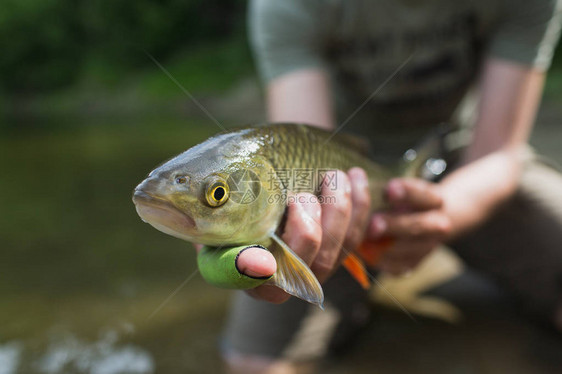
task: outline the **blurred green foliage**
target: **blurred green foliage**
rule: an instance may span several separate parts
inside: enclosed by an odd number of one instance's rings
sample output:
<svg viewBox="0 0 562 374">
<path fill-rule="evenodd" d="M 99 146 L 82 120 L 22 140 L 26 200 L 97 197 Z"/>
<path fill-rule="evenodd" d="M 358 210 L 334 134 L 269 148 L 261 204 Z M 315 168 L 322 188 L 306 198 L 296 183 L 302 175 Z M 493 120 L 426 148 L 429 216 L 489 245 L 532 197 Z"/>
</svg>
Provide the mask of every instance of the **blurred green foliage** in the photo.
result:
<svg viewBox="0 0 562 374">
<path fill-rule="evenodd" d="M 145 93 L 152 97 L 167 98 L 183 95 L 153 64 L 143 51 L 148 52 L 164 64 L 185 87 L 196 92 L 221 90 L 251 71 L 251 60 L 246 40 L 245 25 L 246 0 L 139 0 L 135 1 L 115 0 L 3 0 L 0 15 L 0 43 L 3 52 L 0 58 L 0 94 L 4 99 L 0 104 L 0 111 L 8 112 L 19 111 L 22 102 L 28 104 L 30 98 L 39 98 L 42 106 L 64 108 L 72 106 L 76 96 L 106 97 L 113 87 L 121 92 L 129 90 Z M 562 56 L 560 45 L 551 72 L 552 84 L 547 85 L 547 94 L 558 93 L 562 74 Z M 43 107 L 38 112 L 44 113 Z"/>
<path fill-rule="evenodd" d="M 70 85 L 88 72 L 101 72 L 109 78 L 119 76 L 123 73 L 153 64 L 149 59 L 142 55 L 144 49 L 160 59 L 166 59 L 189 47 L 243 36 L 245 4 L 243 0 L 139 0 L 135 1 L 115 0 L 93 0 L 89 1 L 69 0 L 3 0 L 0 15 L 0 42 L 3 52 L 0 62 L 0 92 L 24 94 L 48 91 Z"/>
</svg>

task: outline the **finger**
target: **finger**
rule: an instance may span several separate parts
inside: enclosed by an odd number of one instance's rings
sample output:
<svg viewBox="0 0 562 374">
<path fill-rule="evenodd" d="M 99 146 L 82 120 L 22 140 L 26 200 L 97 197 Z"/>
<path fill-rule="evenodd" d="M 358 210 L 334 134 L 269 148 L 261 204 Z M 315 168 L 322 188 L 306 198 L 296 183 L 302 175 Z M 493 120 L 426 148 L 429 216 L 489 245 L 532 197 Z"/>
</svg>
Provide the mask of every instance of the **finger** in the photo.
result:
<svg viewBox="0 0 562 374">
<path fill-rule="evenodd" d="M 290 298 L 290 295 L 275 286 L 271 285 L 262 285 L 252 289 L 246 290 L 247 294 L 257 299 L 266 301 L 271 303 L 278 304 L 282 303 L 286 301 Z"/>
<path fill-rule="evenodd" d="M 199 253 L 202 248 L 203 248 L 203 244 L 196 243 L 192 243 L 197 253 Z"/>
<path fill-rule="evenodd" d="M 380 214 L 375 214 L 370 217 L 365 234 L 366 239 L 372 241 L 376 241 L 382 238 L 387 234 L 387 230 L 386 215 L 379 213 Z"/>
<path fill-rule="evenodd" d="M 351 203 L 351 187 L 349 179 L 345 173 L 341 171 L 327 173 L 326 177 L 332 182 L 330 183 L 323 183 L 321 191 L 322 201 L 322 215 L 321 219 L 322 233 L 322 239 L 320 249 L 312 264 L 311 269 L 316 275 L 319 281 L 321 282 L 328 278 L 334 268 L 339 256 L 344 241 L 351 217 L 352 206 Z"/>
<path fill-rule="evenodd" d="M 378 267 L 381 272 L 390 274 L 394 276 L 400 276 L 408 273 L 412 271 L 414 269 L 413 268 L 401 261 L 399 262 L 395 262 L 387 261 L 385 262 L 380 264 Z"/>
<path fill-rule="evenodd" d="M 289 201 L 287 211 L 287 218 L 282 238 L 295 253 L 309 265 L 311 264 L 319 250 L 322 238 L 322 229 L 319 223 L 321 219 L 321 207 L 314 195 L 307 193 L 299 193 L 292 196 Z M 282 303 L 289 299 L 290 295 L 275 286 L 269 285 L 263 285 L 253 289 L 247 290 L 247 294 L 255 298 L 277 304 Z"/>
<path fill-rule="evenodd" d="M 376 239 L 385 236 L 404 238 L 417 238 L 425 236 L 433 236 L 440 239 L 446 238 L 451 229 L 451 224 L 446 215 L 439 211 L 434 210 L 424 212 L 401 214 L 377 214 L 372 217 L 368 231 L 369 239 Z"/>
<path fill-rule="evenodd" d="M 412 270 L 417 267 L 422 260 L 437 247 L 438 243 L 437 241 L 430 239 L 424 240 L 401 240 L 396 242 L 392 249 L 385 253 L 382 257 L 378 265 L 380 270 L 394 274 L 400 274 L 404 272 Z"/>
<path fill-rule="evenodd" d="M 387 261 L 396 262 L 402 262 L 409 263 L 424 257 L 432 251 L 438 244 L 437 240 L 429 239 L 417 239 L 415 240 L 397 240 L 391 249 L 390 249 L 381 256 L 381 264 Z"/>
<path fill-rule="evenodd" d="M 236 258 L 236 266 L 239 272 L 245 275 L 255 278 L 264 278 L 272 276 L 276 272 L 277 267 L 275 259 L 269 251 L 259 247 L 251 247 L 243 250 Z"/>
<path fill-rule="evenodd" d="M 339 260 L 340 261 L 356 249 L 362 241 L 365 231 L 369 221 L 369 216 L 371 200 L 368 183 L 368 179 L 364 170 L 360 168 L 352 168 L 347 172 L 351 186 L 351 200 L 352 208 L 350 221 Z"/>
<path fill-rule="evenodd" d="M 310 266 L 318 253 L 322 240 L 322 228 L 320 224 L 322 216 L 322 209 L 315 196 L 309 193 L 299 193 L 294 195 L 290 198 L 288 206 L 287 219 L 282 239 L 306 264 Z"/>
<path fill-rule="evenodd" d="M 385 192 L 387 201 L 392 207 L 401 208 L 405 207 L 415 210 L 421 210 L 436 209 L 441 207 L 443 203 L 442 196 L 439 185 L 416 178 L 398 178 L 392 180 L 387 184 Z"/>
</svg>

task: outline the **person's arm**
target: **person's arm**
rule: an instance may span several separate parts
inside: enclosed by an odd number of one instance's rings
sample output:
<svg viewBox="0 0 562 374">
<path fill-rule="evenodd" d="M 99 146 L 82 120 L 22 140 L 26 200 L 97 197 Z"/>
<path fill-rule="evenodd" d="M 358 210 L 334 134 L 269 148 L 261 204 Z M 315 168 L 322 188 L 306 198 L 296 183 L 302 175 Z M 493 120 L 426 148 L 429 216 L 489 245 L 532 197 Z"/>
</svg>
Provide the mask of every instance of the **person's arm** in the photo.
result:
<svg viewBox="0 0 562 374">
<path fill-rule="evenodd" d="M 490 59 L 485 63 L 481 79 L 481 96 L 477 121 L 473 141 L 466 151 L 463 165 L 449 175 L 439 185 L 417 180 L 398 179 L 391 181 L 387 190 L 389 202 L 396 207 L 407 208 L 411 213 L 401 213 L 391 212 L 375 216 L 371 223 L 369 237 L 376 238 L 385 235 L 397 238 L 395 246 L 381 260 L 381 269 L 394 273 L 400 273 L 413 267 L 438 244 L 461 234 L 483 223 L 497 207 L 514 193 L 517 187 L 522 164 L 521 152 L 528 139 L 539 104 L 544 80 L 544 73 L 534 68 L 496 59 Z M 429 206 L 426 198 L 428 194 L 434 198 Z"/>
<path fill-rule="evenodd" d="M 449 211 L 454 229 L 451 234 L 455 235 L 467 230 L 476 225 L 488 216 L 498 204 L 504 201 L 513 194 L 518 184 L 522 164 L 521 159 L 522 149 L 527 142 L 533 125 L 543 89 L 545 74 L 541 71 L 528 67 L 499 60 L 490 60 L 485 66 L 482 79 L 482 94 L 477 125 L 472 143 L 468 148 L 465 155 L 465 166 L 454 172 L 441 183 L 444 191 L 446 202 L 445 209 Z M 464 212 L 459 214 L 454 212 Z"/>
<path fill-rule="evenodd" d="M 328 77 L 326 73 L 320 69 L 303 69 L 289 73 L 271 81 L 266 87 L 267 113 L 268 120 L 272 122 L 289 122 L 304 123 L 313 125 L 330 130 L 334 128 L 334 116 L 332 106 L 331 90 Z"/>
</svg>

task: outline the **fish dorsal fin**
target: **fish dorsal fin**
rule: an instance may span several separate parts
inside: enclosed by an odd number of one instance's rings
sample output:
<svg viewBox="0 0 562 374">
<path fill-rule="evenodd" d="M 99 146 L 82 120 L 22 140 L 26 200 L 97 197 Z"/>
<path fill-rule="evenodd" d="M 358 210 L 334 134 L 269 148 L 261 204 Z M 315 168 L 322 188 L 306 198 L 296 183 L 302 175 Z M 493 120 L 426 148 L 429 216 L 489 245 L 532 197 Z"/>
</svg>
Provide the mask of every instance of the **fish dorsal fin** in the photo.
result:
<svg viewBox="0 0 562 374">
<path fill-rule="evenodd" d="M 360 137 L 356 135 L 348 133 L 339 133 L 336 137 L 339 142 L 351 148 L 360 154 L 368 157 L 370 152 L 370 145 L 369 141 L 365 138 Z"/>
<path fill-rule="evenodd" d="M 272 232 L 271 237 L 273 241 L 273 245 L 269 248 L 277 263 L 277 271 L 267 283 L 274 285 L 282 289 L 286 292 L 301 299 L 318 306 L 323 309 L 324 296 L 322 288 L 316 277 L 307 265 L 290 248 L 284 241 Z"/>
</svg>

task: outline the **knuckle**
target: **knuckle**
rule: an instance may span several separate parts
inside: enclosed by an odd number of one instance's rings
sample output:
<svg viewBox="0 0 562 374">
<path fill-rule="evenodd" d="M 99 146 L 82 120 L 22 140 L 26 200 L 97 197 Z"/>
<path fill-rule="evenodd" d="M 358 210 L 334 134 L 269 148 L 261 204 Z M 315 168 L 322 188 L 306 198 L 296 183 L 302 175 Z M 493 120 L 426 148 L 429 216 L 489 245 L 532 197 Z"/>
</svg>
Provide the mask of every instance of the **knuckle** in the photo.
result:
<svg viewBox="0 0 562 374">
<path fill-rule="evenodd" d="M 426 230 L 425 231 L 425 226 L 422 221 L 418 220 L 413 220 L 410 225 L 409 231 L 411 236 L 420 236 L 424 234 Z"/>
<path fill-rule="evenodd" d="M 292 205 L 299 205 L 306 209 L 309 205 L 314 205 L 314 200 L 312 199 L 313 195 L 309 193 L 305 192 L 301 192 L 299 193 L 293 194 L 289 200 L 289 204 Z"/>
<path fill-rule="evenodd" d="M 353 226 L 348 229 L 346 236 L 346 241 L 353 241 L 351 242 L 359 241 L 362 235 L 362 231 L 360 227 L 356 226 Z"/>
<path fill-rule="evenodd" d="M 267 285 L 263 285 L 253 289 L 246 290 L 246 293 L 254 299 L 266 301 L 275 304 L 281 304 L 287 301 L 291 296 L 279 289 L 277 289 L 272 286 Z"/>
<path fill-rule="evenodd" d="M 438 184 L 417 178 L 410 178 L 405 181 L 405 184 L 412 195 L 413 194 L 419 197 L 423 197 L 426 202 L 427 203 L 432 206 L 440 206 L 443 202 L 441 188 Z"/>
<path fill-rule="evenodd" d="M 304 213 L 313 218 L 319 218 L 321 213 L 321 205 L 315 195 L 308 193 L 301 193 L 297 195 L 299 203 L 304 211 Z"/>
<path fill-rule="evenodd" d="M 336 189 L 338 192 L 346 196 L 351 196 L 351 183 L 349 178 L 346 173 L 338 169 L 335 173 L 336 183 L 337 181 Z"/>
<path fill-rule="evenodd" d="M 315 273 L 322 274 L 327 274 L 331 272 L 333 270 L 334 266 L 333 262 L 322 259 L 317 258 L 314 262 L 313 266 L 312 267 Z"/>
<path fill-rule="evenodd" d="M 452 226 L 451 221 L 446 217 L 442 216 L 437 220 L 436 225 L 436 231 L 439 235 L 444 237 L 449 235 L 450 234 L 452 230 Z"/>
<path fill-rule="evenodd" d="M 402 182 L 404 186 L 407 190 L 423 190 L 427 189 L 428 185 L 428 182 L 418 178 L 414 178 L 408 177 L 410 178 L 403 178 Z"/>
<path fill-rule="evenodd" d="M 361 242 L 362 236 L 357 232 L 351 233 L 349 231 L 345 238 L 343 243 L 342 250 L 343 254 L 347 255 L 351 252 L 356 251 L 359 246 Z"/>
<path fill-rule="evenodd" d="M 282 304 L 289 300 L 290 296 L 291 295 L 283 294 L 276 294 L 269 295 L 263 298 L 263 300 L 267 301 L 274 304 Z"/>
<path fill-rule="evenodd" d="M 367 208 L 370 206 L 371 200 L 369 189 L 367 184 L 362 184 L 358 186 L 354 186 L 353 191 L 352 198 L 354 205 L 354 206 Z"/>
<path fill-rule="evenodd" d="M 436 188 L 438 189 L 432 191 L 433 197 L 433 202 L 435 207 L 438 208 L 442 207 L 444 203 L 443 197 L 441 192 L 440 188 Z"/>
<path fill-rule="evenodd" d="M 322 205 L 323 213 L 326 212 L 326 214 L 333 214 L 339 217 L 345 217 L 351 214 L 352 208 L 352 202 L 350 196 L 346 194 L 341 194 L 333 197 L 332 199 L 325 199 Z"/>
<path fill-rule="evenodd" d="M 351 206 L 352 208 L 351 202 L 349 198 L 345 198 L 337 201 L 337 203 L 332 206 L 333 211 L 334 211 L 338 216 L 343 217 L 350 215 L 351 211 Z"/>
<path fill-rule="evenodd" d="M 320 228 L 315 227 L 311 225 L 302 229 L 300 237 L 301 245 L 306 248 L 318 248 L 321 243 L 321 236 L 322 236 Z"/>
<path fill-rule="evenodd" d="M 422 192 L 427 196 L 429 201 L 431 201 L 432 205 L 436 206 L 440 206 L 443 204 L 442 189 L 440 185 L 436 183 L 430 182 L 423 182 L 426 184 Z"/>
<path fill-rule="evenodd" d="M 315 196 L 314 195 L 308 192 L 299 192 L 294 195 L 296 197 L 295 201 L 302 204 L 305 202 L 311 201 L 309 198 L 313 196 Z"/>
</svg>

